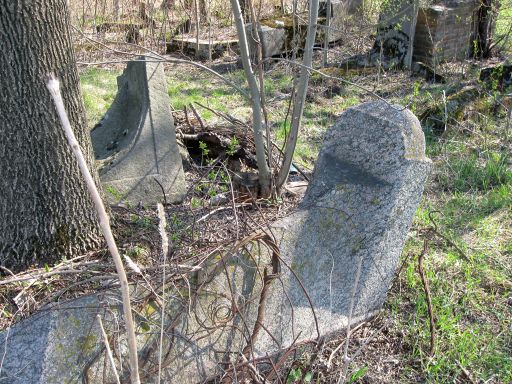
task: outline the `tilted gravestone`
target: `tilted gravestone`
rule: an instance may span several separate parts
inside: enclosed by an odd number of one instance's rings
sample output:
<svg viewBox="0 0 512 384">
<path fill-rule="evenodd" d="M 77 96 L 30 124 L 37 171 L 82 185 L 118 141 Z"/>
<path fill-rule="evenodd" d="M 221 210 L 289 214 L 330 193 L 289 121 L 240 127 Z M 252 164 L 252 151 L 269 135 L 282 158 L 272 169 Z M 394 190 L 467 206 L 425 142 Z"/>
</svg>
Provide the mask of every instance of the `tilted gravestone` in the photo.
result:
<svg viewBox="0 0 512 384">
<path fill-rule="evenodd" d="M 370 318 L 380 309 L 385 300 L 415 211 L 418 205 L 431 164 L 425 156 L 425 141 L 418 119 L 408 110 L 381 102 L 370 102 L 347 110 L 329 130 L 315 167 L 313 179 L 298 210 L 289 216 L 274 223 L 266 234 L 260 233 L 237 242 L 229 254 L 213 254 L 197 274 L 188 276 L 188 284 L 167 294 L 167 321 L 164 350 L 166 365 L 163 376 L 164 382 L 201 382 L 212 375 L 228 371 L 235 361 L 243 362 L 242 354 L 247 358 L 264 356 L 288 347 L 297 341 L 312 339 L 345 329 L 349 322 L 354 324 Z M 7 345 L 6 364 L 11 367 L 23 355 L 12 351 L 26 349 L 50 362 L 65 353 L 76 354 L 76 347 L 57 353 L 45 348 L 42 342 L 32 347 L 29 337 L 19 338 Z M 155 311 L 143 322 L 152 329 L 139 332 L 141 341 L 147 342 L 151 335 L 158 335 L 159 313 Z M 91 324 L 84 321 L 80 331 L 62 321 L 59 326 L 65 334 L 60 338 L 86 337 Z M 144 352 L 143 372 L 156 372 L 157 355 Z M 102 358 L 90 364 L 92 377 L 98 377 L 105 364 Z M 77 357 L 76 366 L 82 366 L 94 356 L 93 352 Z M 94 352 L 101 341 L 95 335 L 96 344 L 89 347 Z M 11 335 L 20 333 L 15 326 L 11 331 Z M 5 331 L 0 337 L 0 343 L 7 336 Z M 76 322 L 75 316 L 70 316 L 69 322 Z M 154 346 L 144 351 L 158 351 Z M 149 376 L 143 382 L 154 382 Z M 26 329 L 26 335 L 35 331 Z"/>
<path fill-rule="evenodd" d="M 166 79 L 162 63 L 146 61 L 141 56 L 140 61 L 129 62 L 124 72 L 118 79 L 118 93 L 112 105 L 101 122 L 91 133 L 91 137 L 96 157 L 101 163 L 100 177 L 110 201 L 115 202 L 126 201 L 132 203 L 140 202 L 149 204 L 164 200 L 164 192 L 168 202 L 181 202 L 186 191 L 186 187 L 180 154 L 177 144 L 174 124 L 170 110 Z"/>
<path fill-rule="evenodd" d="M 264 252 L 261 243 L 243 247 L 236 257 L 215 256 L 199 275 L 196 283 L 200 288 L 191 306 L 184 302 L 182 310 L 193 314 L 183 318 L 183 327 L 174 331 L 181 343 L 179 356 L 167 372 L 183 378 L 196 374 L 198 382 L 206 376 L 200 372 L 211 372 L 219 361 L 239 359 L 240 354 L 260 356 L 287 348 L 295 342 L 314 338 L 343 330 L 349 321 L 354 324 L 370 318 L 382 307 L 395 272 L 402 249 L 432 163 L 425 156 L 425 140 L 419 121 L 409 110 L 381 102 L 370 102 L 347 110 L 328 132 L 315 167 L 313 179 L 297 212 L 271 225 L 270 236 L 278 246 L 280 251 Z M 257 251 L 248 256 L 247 248 Z M 224 355 L 218 351 L 231 351 Z"/>
<path fill-rule="evenodd" d="M 114 301 L 105 297 L 95 296 L 86 296 L 65 304 L 48 307 L 0 334 L 0 353 L 5 355 L 0 368 L 0 383 L 11 384 L 45 384 L 82 383 L 82 376 L 91 360 L 100 353 L 103 345 L 96 314 L 103 316 L 112 312 L 107 305 L 114 305 Z M 93 374 L 90 378 L 99 378 Z"/>
</svg>

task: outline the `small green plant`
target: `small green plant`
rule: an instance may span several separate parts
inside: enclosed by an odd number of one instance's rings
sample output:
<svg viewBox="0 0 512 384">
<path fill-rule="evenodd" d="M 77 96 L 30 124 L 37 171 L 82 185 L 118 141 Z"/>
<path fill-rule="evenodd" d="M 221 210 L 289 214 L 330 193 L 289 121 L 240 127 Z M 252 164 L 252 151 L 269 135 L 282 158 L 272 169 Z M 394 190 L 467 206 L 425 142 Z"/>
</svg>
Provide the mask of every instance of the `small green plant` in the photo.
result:
<svg viewBox="0 0 512 384">
<path fill-rule="evenodd" d="M 355 383 L 356 382 L 360 379 L 364 377 L 368 370 L 369 369 L 367 365 L 356 370 L 350 377 L 348 381 L 349 384 Z"/>
<path fill-rule="evenodd" d="M 111 186 L 107 186 L 106 188 L 106 192 L 110 194 L 114 199 L 118 200 L 118 201 L 122 199 L 123 196 L 121 192 L 116 189 L 115 187 Z"/>
<path fill-rule="evenodd" d="M 210 151 L 207 146 L 207 144 L 203 141 L 199 141 L 199 148 L 201 151 L 201 165 L 208 156 L 210 152 Z"/>
<path fill-rule="evenodd" d="M 228 156 L 232 156 L 237 152 L 239 144 L 239 142 L 236 136 L 232 136 L 229 143 L 228 148 L 226 151 L 226 153 Z"/>
<path fill-rule="evenodd" d="M 290 371 L 287 378 L 287 384 L 291 384 L 297 382 L 301 379 L 302 375 L 302 372 L 300 368 L 294 368 L 290 370 Z"/>
<path fill-rule="evenodd" d="M 132 223 L 133 223 L 139 227 L 142 228 L 146 229 L 150 229 L 152 226 L 152 222 L 150 217 L 144 217 L 136 214 L 132 214 L 131 217 Z"/>
<path fill-rule="evenodd" d="M 291 384 L 301 382 L 305 383 L 309 383 L 312 381 L 313 377 L 313 373 L 310 371 L 303 373 L 302 369 L 300 367 L 296 367 L 291 369 L 287 377 L 287 384 Z"/>
<path fill-rule="evenodd" d="M 413 92 L 413 100 L 411 106 L 411 111 L 414 113 L 416 113 L 417 107 L 417 102 L 419 97 L 420 89 L 420 83 L 421 82 L 417 81 L 414 83 Z"/>
<path fill-rule="evenodd" d="M 230 179 L 228 175 L 222 170 L 220 170 L 219 174 L 221 181 L 225 183 L 229 183 L 230 181 Z"/>
<path fill-rule="evenodd" d="M 196 209 L 201 207 L 201 199 L 194 197 L 192 197 L 190 202 L 191 206 L 192 209 Z"/>
<path fill-rule="evenodd" d="M 209 153 L 210 151 L 207 146 L 207 144 L 203 141 L 199 141 L 199 147 L 201 151 L 201 154 L 206 157 Z"/>
<path fill-rule="evenodd" d="M 134 260 L 137 261 L 139 258 L 147 253 L 147 249 L 145 247 L 137 245 L 136 245 L 133 247 L 129 248 L 126 252 L 127 256 L 128 256 Z"/>
<path fill-rule="evenodd" d="M 211 170 L 208 174 L 208 179 L 212 181 L 214 181 L 216 179 L 217 175 L 217 173 L 213 170 Z"/>
</svg>

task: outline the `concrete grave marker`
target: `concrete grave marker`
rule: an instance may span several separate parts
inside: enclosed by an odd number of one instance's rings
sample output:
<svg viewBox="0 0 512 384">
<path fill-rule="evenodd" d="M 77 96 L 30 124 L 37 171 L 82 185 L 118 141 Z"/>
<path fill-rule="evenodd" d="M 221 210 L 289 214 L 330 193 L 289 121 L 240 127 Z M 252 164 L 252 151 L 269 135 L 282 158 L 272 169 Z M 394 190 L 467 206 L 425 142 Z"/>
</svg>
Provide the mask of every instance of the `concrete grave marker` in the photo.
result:
<svg viewBox="0 0 512 384">
<path fill-rule="evenodd" d="M 138 61 L 130 62 L 121 76 L 118 77 L 118 93 L 111 107 L 100 124 L 91 132 L 91 136 L 96 159 L 101 161 L 100 178 L 106 190 L 108 198 L 113 202 L 127 201 L 134 204 L 141 202 L 150 204 L 163 201 L 163 188 L 168 202 L 179 202 L 183 199 L 186 189 L 180 153 L 177 145 L 174 124 L 170 109 L 167 91 L 167 83 L 162 63 L 148 62 L 143 57 Z"/>
<path fill-rule="evenodd" d="M 181 292 L 167 292 L 168 321 L 164 348 L 167 364 L 162 378 L 163 382 L 190 383 L 202 382 L 213 375 L 225 372 L 243 353 L 247 358 L 264 356 L 286 348 L 296 341 L 308 340 L 344 330 L 348 322 L 355 323 L 368 319 L 380 309 L 386 298 L 415 211 L 418 205 L 431 164 L 425 156 L 425 140 L 418 120 L 410 111 L 381 102 L 369 102 L 347 110 L 328 131 L 315 168 L 313 179 L 299 208 L 291 215 L 271 225 L 271 233 L 255 235 L 238 241 L 230 254 L 215 254 L 201 265 L 201 270 L 188 276 L 189 285 L 184 283 Z M 4 363 L 5 367 L 23 367 L 25 362 L 37 367 L 31 356 L 42 355 L 46 366 L 59 366 L 62 356 L 74 356 L 78 367 L 90 362 L 101 343 L 91 315 L 83 315 L 63 315 L 59 317 L 60 339 L 72 340 L 74 336 L 92 341 L 83 354 L 78 353 L 74 343 L 63 343 L 61 351 L 45 347 L 53 342 L 35 318 L 31 328 L 29 319 L 0 335 L 0 351 L 11 334 Z M 151 335 L 159 335 L 160 314 L 155 310 L 151 318 L 143 320 L 153 328 L 139 333 L 143 345 Z M 104 361 L 101 357 L 90 367 L 91 383 L 100 383 Z M 39 368 L 31 377 L 33 383 L 51 383 Z M 145 372 L 154 371 L 158 357 L 154 355 L 142 365 Z M 36 344 L 27 335 L 31 332 L 41 334 Z M 145 383 L 155 383 L 156 375 L 143 378 Z M 62 383 L 69 377 L 66 371 L 61 375 Z M 94 340 L 86 335 L 92 328 Z M 143 351 L 157 350 L 154 346 Z"/>
</svg>

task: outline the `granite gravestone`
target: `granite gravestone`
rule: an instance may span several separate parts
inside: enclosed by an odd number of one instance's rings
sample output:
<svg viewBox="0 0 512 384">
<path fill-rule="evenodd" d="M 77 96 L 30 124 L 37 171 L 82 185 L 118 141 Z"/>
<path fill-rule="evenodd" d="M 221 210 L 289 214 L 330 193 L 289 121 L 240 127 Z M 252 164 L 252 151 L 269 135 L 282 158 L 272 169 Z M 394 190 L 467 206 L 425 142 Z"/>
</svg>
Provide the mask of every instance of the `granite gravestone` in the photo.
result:
<svg viewBox="0 0 512 384">
<path fill-rule="evenodd" d="M 176 344 L 175 363 L 166 370 L 168 376 L 180 379 L 195 376 L 198 383 L 213 372 L 222 373 L 218 361 L 231 362 L 241 355 L 261 356 L 285 349 L 297 341 L 311 339 L 344 330 L 348 322 L 355 324 L 369 318 L 379 311 L 385 300 L 414 214 L 419 202 L 432 162 L 425 157 L 425 139 L 418 120 L 409 110 L 382 102 L 370 102 L 347 110 L 328 132 L 315 167 L 313 179 L 297 212 L 271 225 L 271 237 L 279 249 L 278 253 L 268 241 L 270 251 L 265 251 L 262 244 L 249 243 L 234 256 L 215 255 L 198 276 L 196 296 L 192 304 L 182 303 L 181 311 L 193 314 L 182 318 L 181 327 L 175 329 Z"/>
</svg>

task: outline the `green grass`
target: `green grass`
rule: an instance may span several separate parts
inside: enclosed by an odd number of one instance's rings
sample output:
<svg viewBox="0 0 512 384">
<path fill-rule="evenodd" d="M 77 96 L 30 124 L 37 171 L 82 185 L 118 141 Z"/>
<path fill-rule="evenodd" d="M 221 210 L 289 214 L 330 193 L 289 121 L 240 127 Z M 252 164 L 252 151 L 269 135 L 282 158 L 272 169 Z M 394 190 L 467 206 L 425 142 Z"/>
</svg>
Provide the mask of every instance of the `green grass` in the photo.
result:
<svg viewBox="0 0 512 384">
<path fill-rule="evenodd" d="M 91 129 L 95 124 L 99 122 L 112 103 L 117 93 L 117 76 L 121 73 L 114 71 L 94 68 L 90 68 L 80 74 L 81 89 L 87 116 L 88 125 Z"/>
<path fill-rule="evenodd" d="M 430 241 L 424 264 L 429 282 L 436 322 L 436 347 L 434 357 L 428 354 L 430 338 L 426 297 L 417 269 L 417 258 L 423 247 L 423 238 L 416 233 L 407 243 L 404 255 L 410 255 L 399 278 L 402 292 L 394 292 L 388 303 L 395 326 L 403 331 L 405 343 L 410 351 L 409 360 L 402 376 L 403 382 L 411 382 L 418 374 L 422 381 L 430 383 L 450 383 L 463 377 L 462 367 L 471 373 L 475 379 L 497 383 L 512 382 L 512 307 L 509 302 L 512 286 L 512 230 L 512 174 L 507 150 L 496 150 L 496 137 L 488 137 L 487 144 L 482 145 L 480 136 L 469 136 L 458 133 L 447 140 L 429 138 L 427 152 L 444 160 L 435 163 L 433 179 L 438 183 L 430 186 L 415 216 L 415 229 L 425 228 L 432 225 L 428 214 L 433 215 L 440 232 L 458 246 L 470 260 L 465 260 L 453 246 L 442 239 L 434 237 Z M 476 143 L 481 145 L 479 154 L 467 149 Z"/>
<path fill-rule="evenodd" d="M 499 37 L 504 36 L 509 32 L 512 22 L 512 0 L 501 0 L 500 3 L 500 7 L 498 17 L 496 21 L 496 38 L 501 38 Z M 512 36 L 509 36 L 507 40 L 503 41 L 502 49 L 509 52 L 512 52 Z"/>
<path fill-rule="evenodd" d="M 446 173 L 439 176 L 441 186 L 445 189 L 461 192 L 472 190 L 479 190 L 486 191 L 497 186 L 506 185 L 512 182 L 512 171 L 509 166 L 509 157 L 507 153 L 490 152 L 480 155 L 473 153 L 467 156 L 462 155 L 459 153 L 454 153 L 452 158 L 445 163 Z"/>
<path fill-rule="evenodd" d="M 168 91 L 171 107 L 175 110 L 182 110 L 186 107 L 197 102 L 221 112 L 229 113 L 239 118 L 247 117 L 250 111 L 249 105 L 240 94 L 230 86 L 218 79 L 214 79 L 209 75 L 195 71 L 192 73 L 184 73 L 177 72 L 169 74 L 168 79 Z M 202 118 L 207 119 L 218 120 L 214 113 L 205 109 L 201 109 L 194 105 L 200 112 Z M 230 80 L 239 83 L 240 75 L 239 71 L 226 75 Z M 245 84 L 240 84 L 244 88 Z"/>
</svg>

